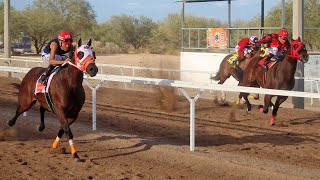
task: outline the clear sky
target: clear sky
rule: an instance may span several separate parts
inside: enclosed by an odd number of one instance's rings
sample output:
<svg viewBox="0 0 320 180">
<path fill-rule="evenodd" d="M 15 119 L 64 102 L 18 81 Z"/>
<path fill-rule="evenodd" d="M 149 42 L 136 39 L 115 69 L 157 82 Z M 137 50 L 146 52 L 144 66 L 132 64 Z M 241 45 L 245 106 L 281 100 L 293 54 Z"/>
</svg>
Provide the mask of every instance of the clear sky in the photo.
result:
<svg viewBox="0 0 320 180">
<path fill-rule="evenodd" d="M 91 4 L 93 8 L 96 13 L 96 19 L 98 23 L 104 22 L 109 18 L 114 15 L 120 15 L 125 14 L 129 15 L 138 16 L 143 15 L 151 18 L 156 21 L 161 20 L 169 14 L 172 13 L 181 13 L 181 3 L 176 0 L 88 0 Z M 187 3 L 185 6 L 185 14 L 191 14 L 197 16 L 201 16 L 209 18 L 215 18 L 215 19 L 227 22 L 228 18 L 228 4 L 226 0 L 222 2 L 191 3 Z M 231 21 L 240 20 L 249 20 L 256 15 L 260 16 L 261 6 L 261 0 L 231 0 Z M 16 9 L 20 10 L 31 4 L 33 0 L 11 0 L 11 6 L 15 7 Z M 265 16 L 270 9 L 270 8 L 274 7 L 279 4 L 281 4 L 282 0 L 265 0 Z"/>
</svg>

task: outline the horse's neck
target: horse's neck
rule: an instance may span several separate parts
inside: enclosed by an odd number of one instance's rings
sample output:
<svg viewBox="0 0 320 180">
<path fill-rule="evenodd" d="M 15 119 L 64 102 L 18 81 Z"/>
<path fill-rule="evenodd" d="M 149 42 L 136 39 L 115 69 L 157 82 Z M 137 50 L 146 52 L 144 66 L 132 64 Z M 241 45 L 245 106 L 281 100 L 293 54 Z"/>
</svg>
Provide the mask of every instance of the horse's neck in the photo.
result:
<svg viewBox="0 0 320 180">
<path fill-rule="evenodd" d="M 68 67 L 66 67 L 63 75 L 71 82 L 71 85 L 76 85 L 79 84 L 77 83 L 82 84 L 83 80 L 83 72 L 78 69 L 75 67 L 71 65 L 68 65 Z"/>
<path fill-rule="evenodd" d="M 288 52 L 284 59 L 279 65 L 283 66 L 283 73 L 285 73 L 284 75 L 288 76 L 289 77 L 294 77 L 295 71 L 296 71 L 297 63 L 298 60 L 295 59 L 287 55 L 290 55 L 290 52 Z"/>
</svg>

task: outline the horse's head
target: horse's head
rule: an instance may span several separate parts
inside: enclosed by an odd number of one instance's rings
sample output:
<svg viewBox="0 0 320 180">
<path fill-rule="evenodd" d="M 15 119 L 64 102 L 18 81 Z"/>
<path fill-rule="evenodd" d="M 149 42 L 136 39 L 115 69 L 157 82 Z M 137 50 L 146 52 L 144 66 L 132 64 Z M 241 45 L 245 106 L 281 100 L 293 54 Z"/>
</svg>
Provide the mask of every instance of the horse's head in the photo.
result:
<svg viewBox="0 0 320 180">
<path fill-rule="evenodd" d="M 76 67 L 80 70 L 84 72 L 89 74 L 92 77 L 96 75 L 98 71 L 98 69 L 96 65 L 95 64 L 95 58 L 96 60 L 95 54 L 92 49 L 91 46 L 91 38 L 87 44 L 82 44 L 82 42 L 81 37 L 78 42 L 78 46 L 75 48 L 74 57 L 74 62 Z"/>
<path fill-rule="evenodd" d="M 309 59 L 309 57 L 306 49 L 304 44 L 301 42 L 300 37 L 298 39 L 294 40 L 292 40 L 290 48 L 290 53 L 289 57 L 291 57 L 301 61 L 301 62 L 306 63 Z"/>
</svg>

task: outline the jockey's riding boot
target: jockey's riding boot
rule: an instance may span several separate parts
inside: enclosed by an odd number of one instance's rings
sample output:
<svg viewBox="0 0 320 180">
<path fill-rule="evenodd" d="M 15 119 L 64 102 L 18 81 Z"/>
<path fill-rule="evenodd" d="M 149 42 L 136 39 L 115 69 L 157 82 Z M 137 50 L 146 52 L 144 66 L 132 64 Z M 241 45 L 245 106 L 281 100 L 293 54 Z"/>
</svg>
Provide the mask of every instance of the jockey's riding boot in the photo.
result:
<svg viewBox="0 0 320 180">
<path fill-rule="evenodd" d="M 264 62 L 265 72 L 269 71 L 268 70 L 267 64 L 271 61 L 272 56 L 268 56 Z"/>
<path fill-rule="evenodd" d="M 54 67 L 53 65 L 49 65 L 42 75 L 41 76 L 39 80 L 40 84 L 41 82 L 43 85 L 47 77 L 50 72 L 50 70 L 51 72 Z"/>
<path fill-rule="evenodd" d="M 238 56 L 237 58 L 232 61 L 232 66 L 237 66 L 237 65 L 240 60 L 241 56 Z"/>
</svg>

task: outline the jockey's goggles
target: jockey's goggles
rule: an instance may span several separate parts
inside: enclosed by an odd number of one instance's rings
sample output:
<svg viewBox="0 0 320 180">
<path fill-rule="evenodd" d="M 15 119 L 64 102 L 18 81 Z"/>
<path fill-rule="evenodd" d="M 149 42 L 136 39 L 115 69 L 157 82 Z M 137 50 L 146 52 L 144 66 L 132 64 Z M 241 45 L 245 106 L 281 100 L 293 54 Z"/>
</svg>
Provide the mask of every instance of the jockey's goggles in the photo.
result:
<svg viewBox="0 0 320 180">
<path fill-rule="evenodd" d="M 283 36 L 281 36 L 279 37 L 283 40 L 287 40 L 287 37 Z"/>
<path fill-rule="evenodd" d="M 64 40 L 61 41 L 67 44 L 72 44 L 73 40 L 74 39 L 66 39 Z"/>
</svg>

